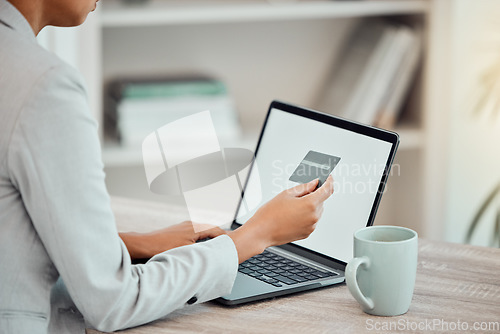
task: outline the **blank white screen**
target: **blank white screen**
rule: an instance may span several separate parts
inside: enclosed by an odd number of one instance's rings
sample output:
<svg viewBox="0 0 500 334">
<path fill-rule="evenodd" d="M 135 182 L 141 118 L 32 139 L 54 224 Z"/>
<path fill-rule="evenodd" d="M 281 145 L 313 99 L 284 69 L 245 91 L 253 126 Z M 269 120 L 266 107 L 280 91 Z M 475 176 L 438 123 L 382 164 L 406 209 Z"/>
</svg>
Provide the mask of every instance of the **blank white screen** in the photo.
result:
<svg viewBox="0 0 500 334">
<path fill-rule="evenodd" d="M 335 187 L 334 194 L 324 203 L 324 211 L 315 231 L 306 239 L 294 243 L 334 258 L 347 262 L 352 258 L 353 233 L 367 224 L 383 172 L 392 147 L 391 143 L 279 110 L 271 110 L 256 158 L 259 173 L 251 172 L 247 187 L 258 188 L 260 183 L 262 198 L 259 205 L 254 209 L 244 214 L 244 208 L 239 209 L 237 223 L 244 224 L 260 206 L 274 197 L 280 192 L 298 184 L 288 179 L 307 153 L 311 150 L 342 158 L 332 173 Z M 245 200 L 252 201 L 251 197 Z"/>
</svg>

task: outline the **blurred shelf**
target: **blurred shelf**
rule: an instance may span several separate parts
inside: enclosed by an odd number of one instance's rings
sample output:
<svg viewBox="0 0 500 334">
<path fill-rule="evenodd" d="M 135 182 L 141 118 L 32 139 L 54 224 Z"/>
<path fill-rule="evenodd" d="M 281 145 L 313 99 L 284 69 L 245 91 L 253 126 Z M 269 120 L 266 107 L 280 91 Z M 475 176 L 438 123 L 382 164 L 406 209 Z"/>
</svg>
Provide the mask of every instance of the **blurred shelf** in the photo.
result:
<svg viewBox="0 0 500 334">
<path fill-rule="evenodd" d="M 142 152 L 140 147 L 125 147 L 121 146 L 117 143 L 113 143 L 105 142 L 102 151 L 102 156 L 105 167 L 112 168 L 142 166 L 143 162 L 142 157 Z M 241 138 L 230 143 L 220 142 L 221 147 L 230 147 L 245 148 L 250 150 L 253 152 L 255 149 L 258 137 L 258 133 L 250 133 L 252 134 L 245 135 Z"/>
<path fill-rule="evenodd" d="M 261 0 L 231 1 L 151 1 L 144 4 L 127 5 L 115 0 L 109 0 L 102 3 L 101 20 L 102 27 L 121 27 L 190 24 L 225 23 L 230 23 L 285 20 L 334 18 L 388 15 L 426 14 L 428 10 L 428 0 L 396 0 L 320 1 L 291 1 L 283 0 L 265 1 Z"/>
<path fill-rule="evenodd" d="M 116 143 L 105 143 L 103 146 L 103 153 L 102 151 L 104 165 L 108 168 L 131 167 L 138 166 L 142 166 L 142 153 L 140 147 L 134 148 L 129 148 L 123 147 Z M 421 129 L 404 126 L 404 127 L 393 130 L 400 135 L 400 143 L 399 150 L 403 150 L 418 149 L 422 147 L 423 138 L 423 132 Z M 234 147 L 245 148 L 254 151 L 258 140 L 258 132 L 246 133 L 241 139 L 240 139 L 229 144 L 222 142 L 221 147 Z"/>
</svg>

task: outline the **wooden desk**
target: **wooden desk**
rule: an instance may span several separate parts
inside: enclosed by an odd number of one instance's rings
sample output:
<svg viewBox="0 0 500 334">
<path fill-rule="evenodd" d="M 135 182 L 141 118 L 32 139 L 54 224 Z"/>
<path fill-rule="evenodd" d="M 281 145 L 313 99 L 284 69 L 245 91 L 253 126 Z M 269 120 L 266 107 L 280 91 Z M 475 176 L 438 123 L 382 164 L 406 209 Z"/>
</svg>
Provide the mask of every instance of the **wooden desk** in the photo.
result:
<svg viewBox="0 0 500 334">
<path fill-rule="evenodd" d="M 352 298 L 344 284 L 290 296 L 233 307 L 227 307 L 211 302 L 184 308 L 173 313 L 161 320 L 122 332 L 131 334 L 186 332 L 233 333 L 245 332 L 254 333 L 260 332 L 271 333 L 349 333 L 370 332 L 387 332 L 383 326 L 394 326 L 393 332 L 420 332 L 431 327 L 419 328 L 415 326 L 430 326 L 435 321 L 448 321 L 448 329 L 436 324 L 435 332 L 500 332 L 500 249 L 479 247 L 423 240 L 419 240 L 419 259 L 415 291 L 409 313 L 395 317 L 377 317 L 363 313 L 356 301 Z M 164 224 L 178 222 L 188 216 L 184 210 L 156 205 L 114 199 L 113 204 L 120 230 L 125 231 L 134 229 L 144 231 L 160 227 Z M 490 326 L 490 330 L 473 330 L 474 322 L 480 322 L 476 325 Z M 453 326 L 468 326 L 468 330 L 453 329 Z M 98 333 L 89 329 L 88 333 Z"/>
</svg>

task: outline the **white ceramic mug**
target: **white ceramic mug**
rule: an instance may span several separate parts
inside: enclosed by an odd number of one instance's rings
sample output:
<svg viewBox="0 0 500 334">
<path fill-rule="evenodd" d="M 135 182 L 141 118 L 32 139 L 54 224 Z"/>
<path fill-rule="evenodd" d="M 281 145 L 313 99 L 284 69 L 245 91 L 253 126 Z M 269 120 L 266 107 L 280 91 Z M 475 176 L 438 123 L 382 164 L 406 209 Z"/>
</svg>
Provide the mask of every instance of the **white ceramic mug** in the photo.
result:
<svg viewBox="0 0 500 334">
<path fill-rule="evenodd" d="M 407 228 L 396 226 L 373 226 L 358 230 L 354 235 L 354 258 L 347 264 L 345 277 L 347 285 L 351 293 L 361 306 L 364 312 L 375 315 L 386 316 L 393 316 L 407 313 L 412 299 L 416 276 L 418 247 L 418 236 L 416 232 Z"/>
</svg>

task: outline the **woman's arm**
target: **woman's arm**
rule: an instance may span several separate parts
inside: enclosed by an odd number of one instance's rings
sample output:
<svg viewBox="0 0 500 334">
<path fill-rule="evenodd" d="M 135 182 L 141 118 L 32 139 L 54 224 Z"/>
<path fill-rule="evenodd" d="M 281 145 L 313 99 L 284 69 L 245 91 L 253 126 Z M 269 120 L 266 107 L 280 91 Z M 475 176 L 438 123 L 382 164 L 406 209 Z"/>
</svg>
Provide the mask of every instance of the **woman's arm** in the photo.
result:
<svg viewBox="0 0 500 334">
<path fill-rule="evenodd" d="M 195 224 L 199 232 L 195 232 L 193 222 L 186 221 L 157 231 L 149 233 L 137 233 L 133 232 L 119 233 L 120 237 L 126 245 L 130 255 L 133 260 L 140 259 L 148 259 L 158 254 L 174 248 L 193 244 L 200 240 L 208 238 L 213 238 L 227 233 L 220 228 L 211 225 Z"/>
</svg>

